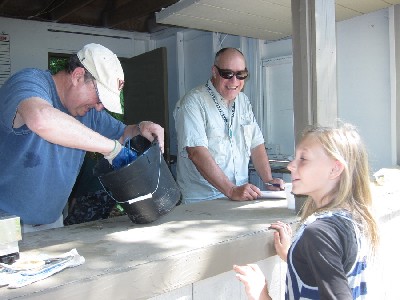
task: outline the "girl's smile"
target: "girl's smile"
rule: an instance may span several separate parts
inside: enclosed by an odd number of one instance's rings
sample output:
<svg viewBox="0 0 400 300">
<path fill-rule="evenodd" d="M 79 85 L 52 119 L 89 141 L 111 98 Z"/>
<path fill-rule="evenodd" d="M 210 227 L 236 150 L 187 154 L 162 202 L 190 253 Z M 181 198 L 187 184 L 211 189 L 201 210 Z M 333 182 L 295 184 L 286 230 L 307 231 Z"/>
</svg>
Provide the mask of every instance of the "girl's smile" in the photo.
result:
<svg viewBox="0 0 400 300">
<path fill-rule="evenodd" d="M 307 195 L 312 197 L 318 208 L 327 204 L 324 198 L 335 187 L 339 177 L 336 171 L 337 167 L 338 161 L 330 157 L 316 138 L 309 134 L 298 146 L 296 152 L 295 159 L 289 163 L 288 168 L 291 172 L 292 180 L 292 192 L 295 194 Z"/>
</svg>

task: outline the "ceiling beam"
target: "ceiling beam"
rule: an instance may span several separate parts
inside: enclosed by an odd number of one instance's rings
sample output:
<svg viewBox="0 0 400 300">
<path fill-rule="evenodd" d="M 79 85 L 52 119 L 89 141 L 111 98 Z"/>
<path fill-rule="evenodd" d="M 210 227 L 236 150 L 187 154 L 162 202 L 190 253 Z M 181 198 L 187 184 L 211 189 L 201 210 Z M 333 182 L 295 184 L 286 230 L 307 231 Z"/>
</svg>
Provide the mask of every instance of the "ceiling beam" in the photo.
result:
<svg viewBox="0 0 400 300">
<path fill-rule="evenodd" d="M 51 16 L 52 20 L 56 22 L 57 22 L 65 18 L 69 15 L 72 14 L 82 8 L 94 1 L 95 0 L 71 0 L 63 2 L 60 6 L 59 6 L 53 10 L 52 9 Z"/>
<path fill-rule="evenodd" d="M 128 20 L 147 16 L 148 15 L 155 11 L 157 11 L 162 7 L 167 7 L 179 1 L 177 0 L 157 0 L 155 1 L 132 1 L 120 7 L 115 10 L 108 13 L 105 18 L 105 26 L 109 27 L 113 27 L 124 22 Z"/>
</svg>

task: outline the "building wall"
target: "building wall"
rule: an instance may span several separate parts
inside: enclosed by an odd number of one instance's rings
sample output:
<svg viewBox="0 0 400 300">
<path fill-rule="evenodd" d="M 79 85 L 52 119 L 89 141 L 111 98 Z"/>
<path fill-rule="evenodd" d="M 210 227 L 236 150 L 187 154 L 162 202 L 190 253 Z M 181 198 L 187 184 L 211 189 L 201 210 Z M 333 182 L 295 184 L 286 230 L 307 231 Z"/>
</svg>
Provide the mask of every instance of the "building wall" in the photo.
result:
<svg viewBox="0 0 400 300">
<path fill-rule="evenodd" d="M 391 155 L 391 145 L 396 142 L 391 140 L 390 89 L 390 66 L 389 25 L 388 10 L 385 9 L 362 17 L 357 17 L 337 24 L 337 57 L 338 97 L 339 101 L 338 110 L 339 117 L 351 122 L 359 127 L 361 134 L 364 138 L 369 151 L 371 163 L 375 171 L 383 167 L 392 166 Z"/>
<path fill-rule="evenodd" d="M 1 33 L 9 35 L 10 43 L 11 73 L 14 73 L 22 68 L 33 67 L 44 69 L 48 69 L 48 53 L 76 53 L 84 45 L 88 43 L 99 43 L 109 48 L 120 57 L 131 57 L 145 52 L 150 50 L 149 35 L 88 27 L 48 23 L 33 21 L 27 21 L 5 18 L 0 18 L 0 29 Z"/>
</svg>

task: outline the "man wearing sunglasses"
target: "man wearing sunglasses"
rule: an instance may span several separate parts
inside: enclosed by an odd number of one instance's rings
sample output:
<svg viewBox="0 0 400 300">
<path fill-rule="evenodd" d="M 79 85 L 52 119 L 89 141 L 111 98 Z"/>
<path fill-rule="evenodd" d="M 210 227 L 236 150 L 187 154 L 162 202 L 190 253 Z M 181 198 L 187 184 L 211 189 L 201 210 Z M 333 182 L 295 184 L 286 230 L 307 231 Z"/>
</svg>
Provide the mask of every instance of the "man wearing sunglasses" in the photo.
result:
<svg viewBox="0 0 400 300">
<path fill-rule="evenodd" d="M 117 113 L 122 113 L 120 94 L 124 81 L 124 74 L 120 63 L 116 55 L 104 46 L 97 44 L 87 44 L 77 54 L 72 56 L 66 69 L 53 75 L 48 71 L 30 68 L 21 70 L 10 77 L 0 89 L 0 210 L 13 215 L 19 216 L 23 224 L 23 232 L 40 230 L 63 226 L 62 213 L 77 177 L 85 155 L 86 151 L 102 153 L 112 165 L 114 160 L 120 156 L 123 141 L 139 134 L 152 141 L 156 136 L 162 148 L 164 140 L 164 132 L 162 127 L 149 121 L 142 122 L 137 125 L 126 125 L 113 118 L 104 108 Z"/>
<path fill-rule="evenodd" d="M 186 204 L 225 197 L 234 200 L 253 200 L 262 195 L 260 189 L 248 182 L 248 166 L 251 159 L 261 179 L 267 184 L 265 189 L 276 190 L 283 189 L 284 182 L 280 179 L 273 179 L 261 131 L 254 117 L 249 99 L 241 91 L 249 74 L 243 54 L 235 48 L 224 48 L 216 53 L 214 64 L 211 69 L 213 75 L 206 83 L 190 91 L 177 103 L 174 113 L 178 144 L 177 175 L 177 181 L 182 191 L 182 202 Z"/>
</svg>

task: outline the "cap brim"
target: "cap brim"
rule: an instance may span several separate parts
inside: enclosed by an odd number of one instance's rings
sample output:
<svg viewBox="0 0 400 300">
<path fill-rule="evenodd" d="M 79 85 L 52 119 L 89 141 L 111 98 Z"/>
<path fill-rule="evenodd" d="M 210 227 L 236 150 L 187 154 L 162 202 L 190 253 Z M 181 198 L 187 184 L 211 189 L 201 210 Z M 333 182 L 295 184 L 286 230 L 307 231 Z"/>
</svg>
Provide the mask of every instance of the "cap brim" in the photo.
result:
<svg viewBox="0 0 400 300">
<path fill-rule="evenodd" d="M 110 111 L 115 113 L 122 114 L 122 107 L 120 101 L 120 94 L 117 94 L 113 92 L 108 89 L 98 81 L 96 81 L 98 91 L 100 100 L 106 109 Z"/>
</svg>

